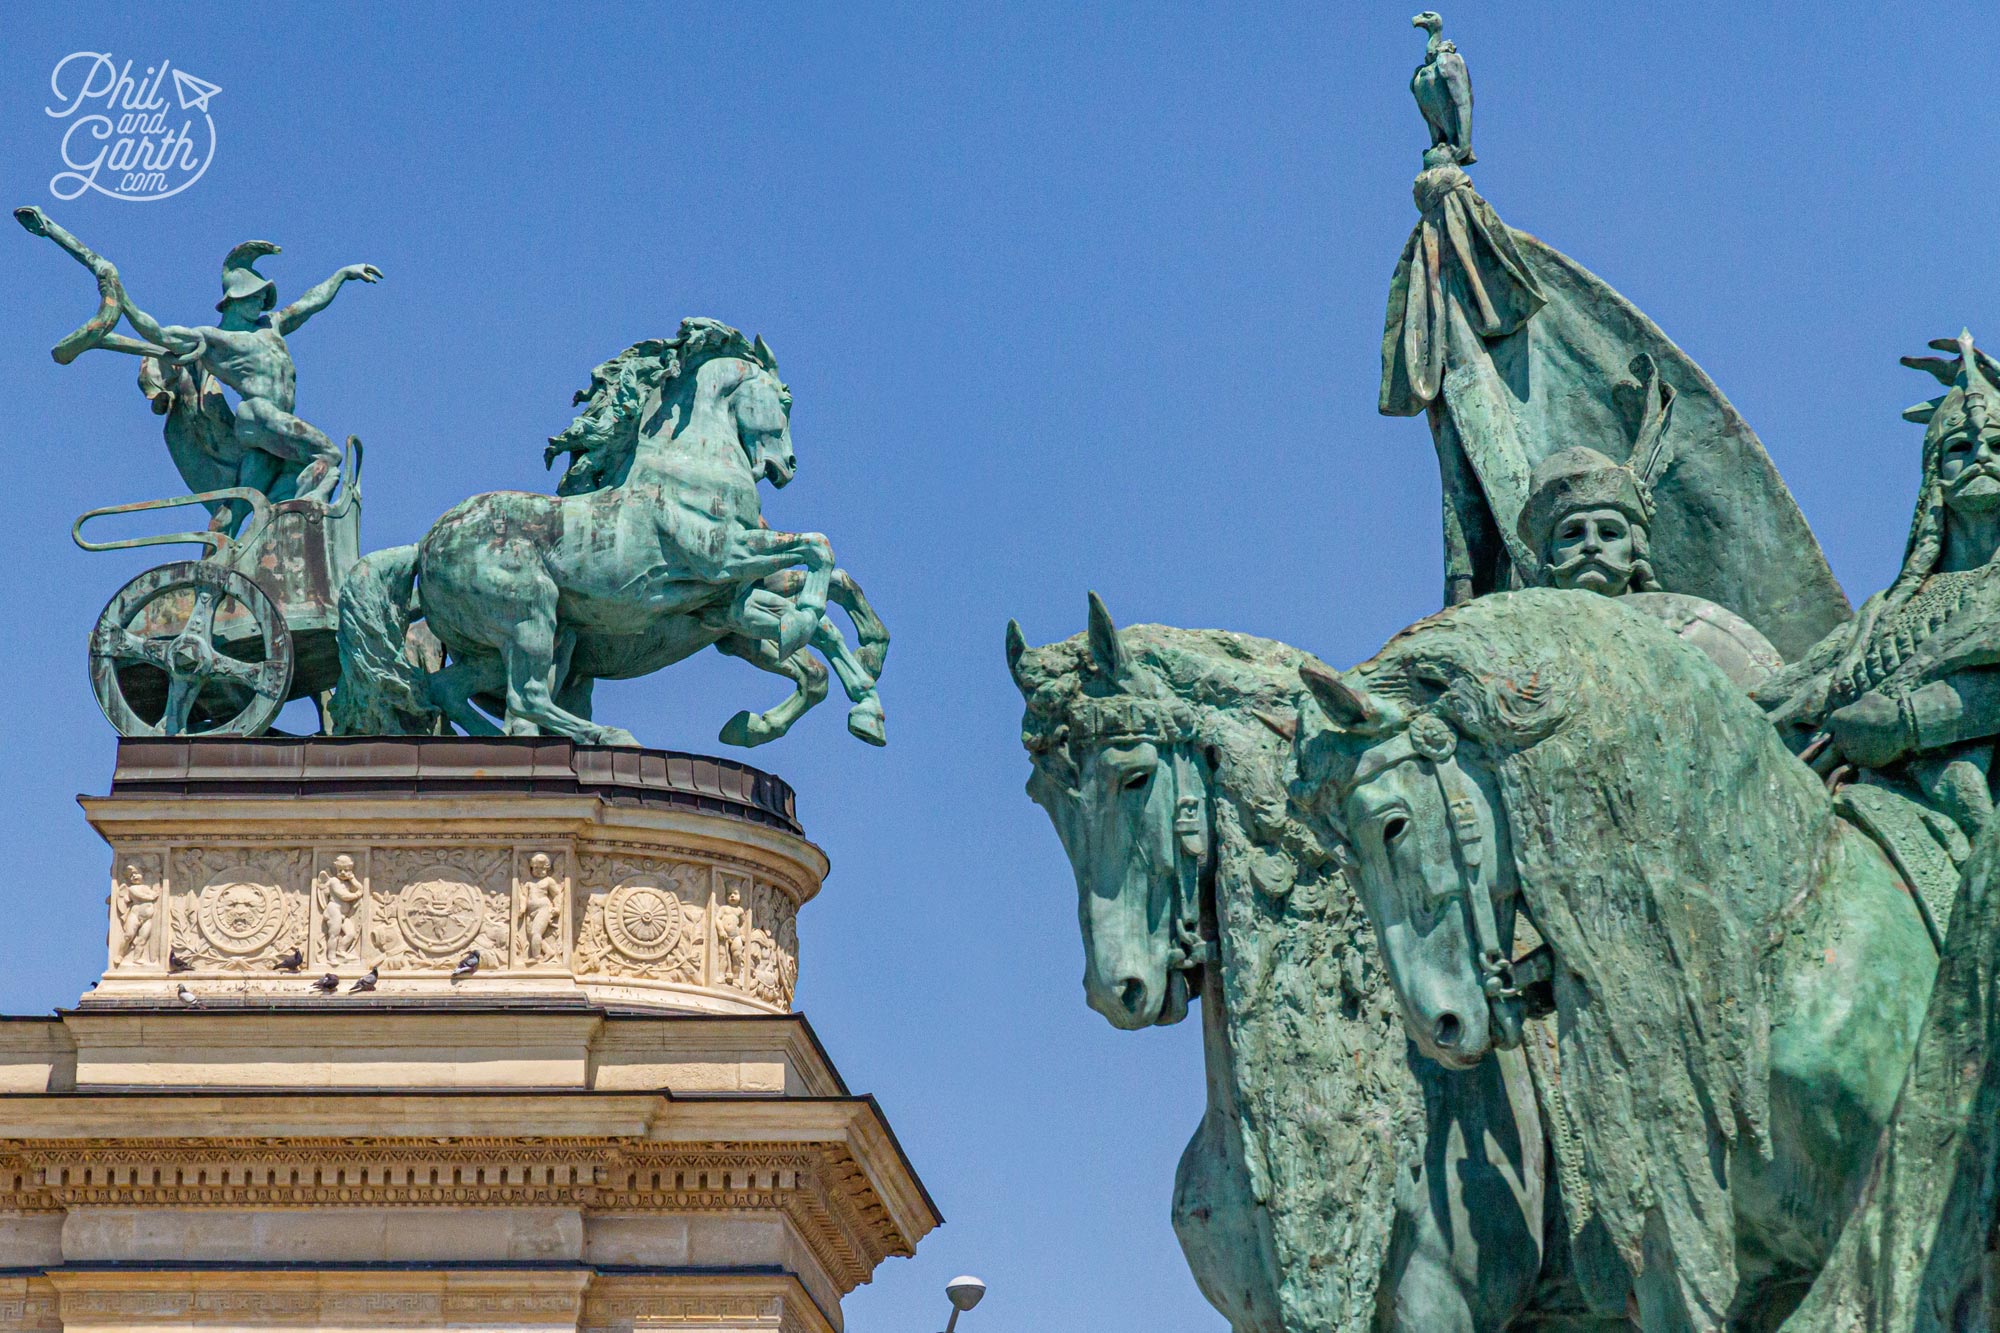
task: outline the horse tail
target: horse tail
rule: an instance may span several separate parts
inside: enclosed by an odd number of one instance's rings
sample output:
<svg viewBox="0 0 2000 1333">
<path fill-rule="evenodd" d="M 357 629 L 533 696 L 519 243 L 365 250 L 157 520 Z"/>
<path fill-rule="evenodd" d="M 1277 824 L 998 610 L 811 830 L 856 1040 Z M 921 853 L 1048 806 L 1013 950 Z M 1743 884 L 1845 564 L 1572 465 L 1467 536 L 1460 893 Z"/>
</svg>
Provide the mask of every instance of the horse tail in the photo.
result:
<svg viewBox="0 0 2000 1333">
<path fill-rule="evenodd" d="M 829 590 L 829 600 L 846 610 L 856 629 L 857 639 L 855 657 L 871 676 L 879 679 L 890 641 L 890 636 L 885 624 L 876 613 L 858 584 L 846 570 L 835 568 Z"/>
<path fill-rule="evenodd" d="M 415 579 L 419 547 L 413 544 L 373 552 L 356 563 L 343 581 L 338 596 L 338 648 L 341 675 L 331 703 L 331 726 L 336 735 L 427 734 L 436 731 L 440 712 L 429 700 L 429 671 L 423 662 L 413 661 L 406 646 L 412 620 L 417 614 Z"/>
</svg>

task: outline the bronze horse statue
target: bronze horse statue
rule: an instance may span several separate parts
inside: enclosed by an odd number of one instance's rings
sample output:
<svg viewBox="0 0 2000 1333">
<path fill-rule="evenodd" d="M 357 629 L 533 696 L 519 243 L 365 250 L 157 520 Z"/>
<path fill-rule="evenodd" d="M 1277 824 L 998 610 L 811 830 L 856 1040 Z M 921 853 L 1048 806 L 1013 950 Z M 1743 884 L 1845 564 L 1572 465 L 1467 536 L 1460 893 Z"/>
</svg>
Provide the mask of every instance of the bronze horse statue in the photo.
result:
<svg viewBox="0 0 2000 1333">
<path fill-rule="evenodd" d="M 1938 957 L 1915 900 L 1880 847 L 1838 814 L 1823 782 L 1787 750 L 1762 713 L 1710 660 L 1645 616 L 1590 593 L 1533 590 L 1482 597 L 1412 626 L 1361 667 L 1340 675 L 1310 660 L 1302 671 L 1316 701 L 1300 728 L 1296 799 L 1323 837 L 1352 845 L 1353 873 L 1412 1040 L 1444 1066 L 1470 1070 L 1516 1044 L 1535 1011 L 1553 1011 L 1559 1057 L 1551 1067 L 1572 1131 L 1556 1164 L 1581 1183 L 1567 1197 L 1573 1234 L 1567 1260 L 1592 1311 L 1605 1318 L 1631 1316 L 1646 1333 L 1776 1327 L 1817 1277 L 1866 1179 L 1922 1024 Z"/>
<path fill-rule="evenodd" d="M 1560 1209 L 1546 1183 L 1544 1135 L 1521 1054 L 1459 1074 L 1410 1054 L 1358 903 L 1341 872 L 1338 849 L 1287 809 L 1305 654 L 1279 643 L 1232 633 L 1140 625 L 1119 630 L 1093 594 L 1087 634 L 1033 649 L 1010 623 L 1006 655 L 1027 704 L 1022 738 L 1034 761 L 1028 791 L 1052 820 L 1075 871 L 1088 1002 L 1122 1030 L 1180 1021 L 1199 1004 L 1207 1072 L 1207 1109 L 1177 1171 L 1172 1222 L 1201 1290 L 1238 1333 L 1310 1333 L 1383 1328 L 1418 1333 L 1494 1328 L 1533 1300 L 1542 1268 L 1541 1243 Z"/>
</svg>

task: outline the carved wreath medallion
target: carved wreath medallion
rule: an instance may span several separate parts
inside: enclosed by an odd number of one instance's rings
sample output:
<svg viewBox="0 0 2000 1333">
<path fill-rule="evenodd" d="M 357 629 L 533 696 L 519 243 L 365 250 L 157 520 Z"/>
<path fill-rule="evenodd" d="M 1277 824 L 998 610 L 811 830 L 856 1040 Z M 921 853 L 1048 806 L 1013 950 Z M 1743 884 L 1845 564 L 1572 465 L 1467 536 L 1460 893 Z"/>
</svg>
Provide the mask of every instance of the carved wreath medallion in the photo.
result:
<svg viewBox="0 0 2000 1333">
<path fill-rule="evenodd" d="M 470 944 L 478 934 L 484 921 L 484 911 L 480 891 L 472 885 L 448 878 L 425 878 L 406 885 L 397 897 L 396 914 L 404 935 L 416 949 L 435 954 L 449 953 Z"/>
<path fill-rule="evenodd" d="M 285 926 L 289 915 L 284 893 L 280 885 L 258 882 L 249 869 L 240 867 L 222 873 L 197 894 L 195 918 L 204 939 L 217 953 L 237 957 L 253 954 L 270 944 Z"/>
<path fill-rule="evenodd" d="M 623 884 L 614 889 L 604 904 L 605 928 L 615 946 L 628 957 L 641 962 L 651 962 L 667 956 L 682 941 L 684 929 L 681 905 L 675 894 L 651 883 L 642 881 Z"/>
</svg>

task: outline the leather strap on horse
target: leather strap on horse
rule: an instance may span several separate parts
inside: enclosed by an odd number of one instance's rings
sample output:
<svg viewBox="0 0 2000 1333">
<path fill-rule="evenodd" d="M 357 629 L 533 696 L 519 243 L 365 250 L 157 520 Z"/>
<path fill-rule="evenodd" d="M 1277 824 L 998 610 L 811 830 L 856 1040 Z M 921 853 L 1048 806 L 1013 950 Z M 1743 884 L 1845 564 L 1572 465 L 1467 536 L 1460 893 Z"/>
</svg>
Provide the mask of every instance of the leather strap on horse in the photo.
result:
<svg viewBox="0 0 2000 1333">
<path fill-rule="evenodd" d="M 1189 742 L 1171 744 L 1175 807 L 1174 828 L 1177 869 L 1176 901 L 1172 907 L 1172 930 L 1174 938 L 1169 953 L 1169 969 L 1191 974 L 1213 960 L 1214 943 L 1201 933 L 1201 879 L 1207 869 L 1213 844 L 1207 786 L 1201 779 Z"/>
</svg>

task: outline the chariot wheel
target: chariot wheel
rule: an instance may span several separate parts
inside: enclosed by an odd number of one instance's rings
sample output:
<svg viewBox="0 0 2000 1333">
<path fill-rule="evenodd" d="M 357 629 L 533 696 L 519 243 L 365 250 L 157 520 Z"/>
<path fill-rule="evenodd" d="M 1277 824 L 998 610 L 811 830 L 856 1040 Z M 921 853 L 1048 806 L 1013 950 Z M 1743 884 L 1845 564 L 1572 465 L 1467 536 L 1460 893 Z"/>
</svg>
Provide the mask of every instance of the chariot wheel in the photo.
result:
<svg viewBox="0 0 2000 1333">
<path fill-rule="evenodd" d="M 217 564 L 183 560 L 148 570 L 124 586 L 105 607 L 89 640 L 89 670 L 100 708 L 122 737 L 151 737 L 185 735 L 254 736 L 264 732 L 288 698 L 294 663 L 291 636 L 273 600 L 248 577 Z"/>
</svg>

